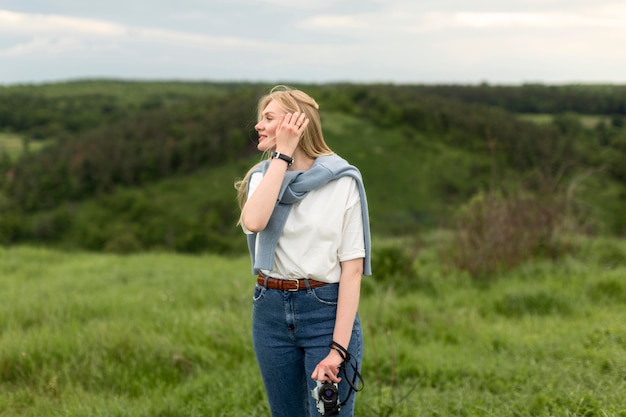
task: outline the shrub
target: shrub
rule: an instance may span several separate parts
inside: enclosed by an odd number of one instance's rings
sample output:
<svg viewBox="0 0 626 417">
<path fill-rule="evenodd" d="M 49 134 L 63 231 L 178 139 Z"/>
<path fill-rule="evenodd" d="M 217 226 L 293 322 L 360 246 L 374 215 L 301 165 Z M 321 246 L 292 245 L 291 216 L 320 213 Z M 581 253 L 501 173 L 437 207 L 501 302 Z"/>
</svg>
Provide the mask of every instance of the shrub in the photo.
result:
<svg viewBox="0 0 626 417">
<path fill-rule="evenodd" d="M 63 234 L 67 232 L 71 226 L 72 220 L 72 216 L 70 212 L 62 207 L 63 208 L 51 211 L 42 212 L 32 217 L 31 238 L 36 241 L 41 242 L 52 242 L 57 241 L 61 238 Z"/>
<path fill-rule="evenodd" d="M 413 258 L 403 248 L 396 246 L 386 246 L 374 250 L 372 256 L 372 273 L 376 280 L 382 282 L 399 284 L 400 287 L 404 287 L 408 283 L 412 281 L 415 277 L 413 269 Z"/>
<path fill-rule="evenodd" d="M 104 247 L 104 251 L 110 253 L 127 254 L 139 252 L 143 249 L 141 242 L 137 238 L 133 232 L 129 231 L 120 231 L 122 232 L 113 235 L 106 243 Z"/>
<path fill-rule="evenodd" d="M 23 234 L 23 217 L 17 211 L 8 211 L 8 210 L 1 213 L 0 218 L 0 244 L 11 244 L 18 240 Z"/>
<path fill-rule="evenodd" d="M 565 206 L 555 197 L 541 199 L 537 197 L 517 196 L 504 197 L 491 194 L 480 194 L 460 210 L 456 219 L 454 236 L 449 247 L 445 248 L 446 256 L 453 261 L 457 268 L 467 271 L 474 277 L 483 279 L 504 270 L 508 270 L 537 255 L 553 257 L 557 256 L 561 250 L 556 238 L 556 232 L 563 219 Z"/>
</svg>

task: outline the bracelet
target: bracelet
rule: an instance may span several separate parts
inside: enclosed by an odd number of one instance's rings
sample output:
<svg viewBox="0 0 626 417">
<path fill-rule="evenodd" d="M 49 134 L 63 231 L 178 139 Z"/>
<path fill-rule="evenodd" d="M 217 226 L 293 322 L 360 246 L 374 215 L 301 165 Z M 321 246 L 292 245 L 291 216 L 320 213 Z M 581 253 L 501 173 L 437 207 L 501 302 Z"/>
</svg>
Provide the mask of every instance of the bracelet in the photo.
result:
<svg viewBox="0 0 626 417">
<path fill-rule="evenodd" d="M 345 362 L 349 362 L 350 360 L 350 355 L 346 349 L 338 343 L 334 341 L 332 341 L 329 347 L 337 351 Z"/>
<path fill-rule="evenodd" d="M 291 167 L 294 161 L 294 159 L 293 158 L 279 152 L 274 152 L 271 154 L 271 158 L 274 159 L 280 159 L 286 162 L 288 167 Z"/>
</svg>

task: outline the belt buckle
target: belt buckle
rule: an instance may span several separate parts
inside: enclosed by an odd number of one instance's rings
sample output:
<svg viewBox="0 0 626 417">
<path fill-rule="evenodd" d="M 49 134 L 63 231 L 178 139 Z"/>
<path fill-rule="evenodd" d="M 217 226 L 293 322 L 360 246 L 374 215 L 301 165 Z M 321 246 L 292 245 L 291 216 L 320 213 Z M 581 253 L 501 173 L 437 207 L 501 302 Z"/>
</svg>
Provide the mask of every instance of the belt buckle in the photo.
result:
<svg viewBox="0 0 626 417">
<path fill-rule="evenodd" d="M 300 283 L 299 279 L 293 278 L 289 279 L 285 279 L 288 281 L 295 281 L 296 283 L 296 288 L 294 289 L 289 289 L 286 291 L 292 292 L 296 292 L 300 290 Z"/>
</svg>

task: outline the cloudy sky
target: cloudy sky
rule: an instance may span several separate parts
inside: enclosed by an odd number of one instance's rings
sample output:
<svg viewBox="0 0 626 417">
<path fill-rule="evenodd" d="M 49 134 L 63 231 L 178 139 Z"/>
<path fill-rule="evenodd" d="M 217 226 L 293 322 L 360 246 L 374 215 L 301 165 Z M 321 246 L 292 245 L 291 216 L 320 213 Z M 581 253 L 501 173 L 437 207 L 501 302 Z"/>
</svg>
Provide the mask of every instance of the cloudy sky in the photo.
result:
<svg viewBox="0 0 626 417">
<path fill-rule="evenodd" d="M 626 2 L 620 0 L 210 0 L 0 0 L 0 84 L 40 82 L 102 77 L 130 79 L 155 79 L 308 82 L 476 83 L 511 84 L 530 82 L 557 83 L 626 83 Z"/>
</svg>

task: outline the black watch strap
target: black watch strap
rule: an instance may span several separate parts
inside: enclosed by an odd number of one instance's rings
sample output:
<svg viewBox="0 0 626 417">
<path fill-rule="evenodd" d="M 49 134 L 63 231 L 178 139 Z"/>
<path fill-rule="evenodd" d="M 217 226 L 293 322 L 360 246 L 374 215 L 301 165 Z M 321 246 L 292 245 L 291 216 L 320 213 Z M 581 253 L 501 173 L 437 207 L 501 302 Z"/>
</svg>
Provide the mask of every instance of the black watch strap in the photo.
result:
<svg viewBox="0 0 626 417">
<path fill-rule="evenodd" d="M 294 160 L 293 158 L 279 152 L 274 152 L 271 154 L 271 158 L 274 159 L 280 159 L 286 162 L 287 162 L 289 168 L 293 164 Z"/>
</svg>

